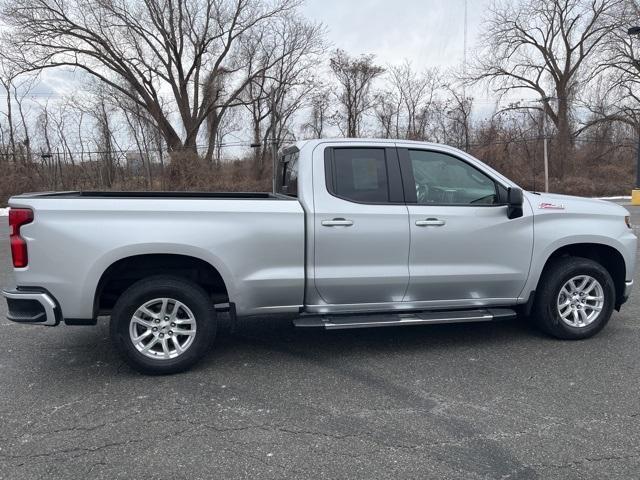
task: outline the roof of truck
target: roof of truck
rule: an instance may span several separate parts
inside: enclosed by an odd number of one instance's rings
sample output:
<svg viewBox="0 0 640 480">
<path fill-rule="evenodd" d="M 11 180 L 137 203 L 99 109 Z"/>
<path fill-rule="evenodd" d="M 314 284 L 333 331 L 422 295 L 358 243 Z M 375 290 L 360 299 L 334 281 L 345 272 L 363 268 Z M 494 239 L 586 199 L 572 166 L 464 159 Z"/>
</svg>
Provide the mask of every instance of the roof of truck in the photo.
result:
<svg viewBox="0 0 640 480">
<path fill-rule="evenodd" d="M 324 138 L 320 139 L 303 140 L 296 142 L 295 145 L 298 149 L 308 146 L 314 146 L 321 143 L 331 142 L 332 143 L 384 143 L 393 144 L 397 143 L 421 145 L 426 146 L 443 146 L 445 145 L 431 142 L 417 141 L 398 139 L 368 138 Z"/>
<path fill-rule="evenodd" d="M 391 145 L 397 143 L 415 145 L 420 145 L 424 147 L 446 147 L 455 149 L 455 147 L 439 143 L 429 142 L 421 142 L 413 140 L 405 140 L 394 138 L 316 138 L 318 139 L 306 140 L 301 140 L 293 144 L 299 151 L 306 147 L 314 148 L 317 144 L 330 142 L 333 143 L 382 143 L 386 143 Z"/>
</svg>

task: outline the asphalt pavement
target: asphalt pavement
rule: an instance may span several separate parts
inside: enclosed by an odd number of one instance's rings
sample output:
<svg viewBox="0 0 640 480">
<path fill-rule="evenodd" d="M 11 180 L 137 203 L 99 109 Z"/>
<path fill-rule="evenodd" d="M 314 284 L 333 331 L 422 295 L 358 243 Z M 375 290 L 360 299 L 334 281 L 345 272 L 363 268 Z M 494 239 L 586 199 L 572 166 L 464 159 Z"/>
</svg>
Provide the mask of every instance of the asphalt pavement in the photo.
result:
<svg viewBox="0 0 640 480">
<path fill-rule="evenodd" d="M 597 337 L 586 341 L 568 342 L 548 338 L 520 320 L 487 324 L 445 325 L 328 332 L 294 329 L 287 320 L 260 319 L 242 322 L 235 334 L 223 323 L 217 341 L 206 359 L 190 372 L 166 377 L 144 377 L 125 366 L 108 341 L 108 321 L 100 321 L 97 327 L 42 327 L 8 323 L 4 300 L 0 304 L 0 479 L 80 478 L 87 479 L 278 479 L 282 478 L 371 479 L 631 479 L 640 478 L 640 295 L 638 291 Z M 0 220 L 0 286 L 11 285 L 6 218 Z M 632 208 L 635 223 L 640 225 L 640 208 Z"/>
</svg>

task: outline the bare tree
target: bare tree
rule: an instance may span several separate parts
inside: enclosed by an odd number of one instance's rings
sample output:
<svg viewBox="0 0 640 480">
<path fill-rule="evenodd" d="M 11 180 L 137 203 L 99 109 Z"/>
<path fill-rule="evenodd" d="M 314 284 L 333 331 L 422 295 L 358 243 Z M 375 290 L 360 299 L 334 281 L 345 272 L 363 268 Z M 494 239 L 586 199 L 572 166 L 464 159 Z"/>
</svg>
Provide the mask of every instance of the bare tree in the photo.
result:
<svg viewBox="0 0 640 480">
<path fill-rule="evenodd" d="M 426 131 L 432 111 L 437 92 L 440 87 L 440 73 L 435 69 L 429 69 L 420 74 L 415 71 L 409 61 L 405 61 L 402 65 L 389 67 L 391 85 L 394 92 L 394 97 L 399 101 L 399 116 L 398 123 L 402 127 L 397 129 L 397 136 L 411 140 L 425 140 Z"/>
<path fill-rule="evenodd" d="M 232 136 L 242 128 L 242 124 L 240 120 L 240 109 L 230 109 L 221 119 L 216 130 L 216 136 L 214 140 L 215 144 L 214 161 L 216 167 L 220 167 L 222 163 L 222 154 L 227 138 Z"/>
<path fill-rule="evenodd" d="M 40 154 L 40 158 L 42 163 L 42 167 L 38 172 L 46 188 L 50 190 L 56 190 L 58 186 L 58 173 L 56 160 L 52 153 L 53 147 L 52 142 L 52 138 L 49 104 L 45 103 L 38 116 L 36 126 L 38 132 L 42 137 L 42 145 Z"/>
<path fill-rule="evenodd" d="M 121 106 L 122 112 L 128 128 L 129 134 L 132 138 L 135 144 L 139 159 L 144 169 L 146 178 L 146 185 L 149 189 L 153 188 L 153 163 L 152 148 L 150 142 L 153 137 L 152 131 L 155 127 L 146 113 L 147 112 L 142 110 L 138 104 L 134 104 L 126 101 Z"/>
<path fill-rule="evenodd" d="M 17 152 L 16 148 L 15 135 L 16 133 L 14 115 L 12 106 L 13 104 L 13 94 L 15 87 L 15 83 L 17 78 L 21 72 L 16 66 L 16 65 L 2 58 L 0 62 L 0 85 L 4 88 L 6 95 L 6 112 L 3 112 L 7 118 L 10 153 L 12 161 L 16 162 L 17 158 L 16 154 Z"/>
<path fill-rule="evenodd" d="M 602 62 L 601 56 L 607 37 L 620 25 L 620 12 L 625 0 L 521 0 L 514 2 L 496 2 L 490 9 L 490 17 L 485 23 L 480 42 L 483 46 L 476 60 L 474 80 L 488 80 L 502 94 L 517 90 L 526 90 L 534 93 L 539 98 L 540 106 L 528 107 L 543 110 L 557 130 L 558 155 L 561 161 L 570 156 L 572 141 L 571 108 L 580 88 L 592 79 Z"/>
<path fill-rule="evenodd" d="M 93 113 L 96 121 L 98 156 L 102 166 L 102 182 L 107 188 L 111 188 L 115 179 L 115 155 L 112 128 L 110 118 L 111 118 L 112 108 L 104 97 L 98 97 Z"/>
<path fill-rule="evenodd" d="M 3 157 L 10 158 L 16 164 L 20 158 L 23 163 L 27 163 L 31 157 L 31 151 L 29 129 L 26 117 L 26 109 L 24 103 L 25 98 L 30 92 L 34 85 L 37 76 L 29 75 L 24 75 L 5 59 L 0 56 L 0 84 L 5 89 L 6 95 L 6 110 L 1 113 L 7 118 L 7 132 L 9 139 L 9 155 L 3 155 Z M 17 106 L 17 113 L 15 112 L 14 105 Z"/>
<path fill-rule="evenodd" d="M 606 60 L 601 66 L 602 75 L 582 105 L 590 112 L 589 118 L 584 119 L 581 131 L 593 128 L 601 128 L 603 123 L 620 122 L 631 127 L 640 135 L 640 40 L 637 35 L 629 35 L 626 28 L 620 28 L 611 32 L 606 44 Z M 640 21 L 640 3 L 636 0 L 629 0 L 621 24 L 626 26 L 635 25 Z"/>
<path fill-rule="evenodd" d="M 24 155 L 22 155 L 25 164 L 32 162 L 32 147 L 29 123 L 27 118 L 29 110 L 25 105 L 25 100 L 30 94 L 32 90 L 35 86 L 38 79 L 37 75 L 22 75 L 19 82 L 14 82 L 13 87 L 13 96 L 16 103 L 22 129 L 22 137 L 20 141 L 21 147 L 24 146 Z"/>
<path fill-rule="evenodd" d="M 323 85 L 316 85 L 313 92 L 309 98 L 309 114 L 306 122 L 302 123 L 302 131 L 310 138 L 318 139 L 323 138 L 330 115 L 329 111 L 331 104 L 329 89 Z"/>
<path fill-rule="evenodd" d="M 467 96 L 462 89 L 452 84 L 444 85 L 444 87 L 449 97 L 446 103 L 445 110 L 450 122 L 449 132 L 453 141 L 449 142 L 468 152 L 470 151 L 471 128 L 471 116 L 473 108 L 473 99 Z"/>
<path fill-rule="evenodd" d="M 92 3 L 90 9 L 80 0 L 2 0 L 2 18 L 10 28 L 4 32 L 5 43 L 13 46 L 13 55 L 26 70 L 63 66 L 79 68 L 125 95 L 146 110 L 157 125 L 170 151 L 196 151 L 198 134 L 205 121 L 216 108 L 227 108 L 237 102 L 241 93 L 254 77 L 275 64 L 281 57 L 274 53 L 266 64 L 249 64 L 244 51 L 273 50 L 275 36 L 267 23 L 299 6 L 299 0 L 185 0 L 177 2 L 170 0 L 103 0 Z M 223 71 L 233 77 L 228 89 L 213 97 L 205 95 L 204 79 L 214 79 Z M 178 112 L 173 117 L 167 105 L 168 99 Z"/>
<path fill-rule="evenodd" d="M 316 87 L 312 74 L 314 65 L 320 62 L 320 56 L 325 50 L 323 38 L 324 27 L 304 21 L 294 17 L 286 17 L 277 22 L 276 30 L 279 60 L 270 68 L 265 70 L 248 85 L 244 95 L 252 124 L 252 140 L 254 144 L 261 144 L 263 148 L 254 148 L 255 172 L 258 178 L 262 175 L 267 154 L 280 148 L 284 142 L 294 137 L 292 121 L 296 113 L 308 104 L 307 98 Z"/>
<path fill-rule="evenodd" d="M 330 60 L 330 66 L 342 90 L 336 95 L 342 110 L 339 125 L 344 134 L 348 137 L 361 137 L 363 118 L 364 114 L 373 107 L 373 97 L 371 90 L 373 81 L 384 72 L 383 68 L 374 64 L 374 55 L 362 55 L 358 57 L 351 57 L 345 52 L 338 49 L 333 54 Z"/>
<path fill-rule="evenodd" d="M 375 117 L 379 125 L 381 138 L 400 138 L 400 123 L 402 99 L 398 92 L 391 88 L 381 90 L 376 94 L 375 103 L 373 108 Z"/>
</svg>

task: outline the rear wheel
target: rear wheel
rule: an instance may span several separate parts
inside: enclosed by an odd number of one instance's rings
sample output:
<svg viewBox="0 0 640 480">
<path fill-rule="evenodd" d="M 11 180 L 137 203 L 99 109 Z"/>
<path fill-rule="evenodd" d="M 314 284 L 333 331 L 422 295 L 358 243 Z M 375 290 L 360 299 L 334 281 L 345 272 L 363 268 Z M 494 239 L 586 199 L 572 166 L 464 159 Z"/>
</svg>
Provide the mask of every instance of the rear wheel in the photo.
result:
<svg viewBox="0 0 640 480">
<path fill-rule="evenodd" d="M 532 314 L 533 319 L 541 329 L 553 336 L 563 339 L 581 339 L 591 337 L 600 331 L 608 322 L 612 314 L 615 301 L 615 288 L 611 276 L 603 266 L 590 259 L 578 257 L 563 257 L 553 261 L 545 270 L 540 280 Z"/>
<path fill-rule="evenodd" d="M 154 276 L 137 282 L 124 292 L 114 306 L 111 318 L 110 332 L 112 341 L 127 363 L 138 371 L 149 374 L 165 374 L 176 373 L 187 369 L 203 357 L 215 337 L 216 329 L 215 309 L 206 292 L 196 284 L 183 279 L 167 276 Z"/>
</svg>

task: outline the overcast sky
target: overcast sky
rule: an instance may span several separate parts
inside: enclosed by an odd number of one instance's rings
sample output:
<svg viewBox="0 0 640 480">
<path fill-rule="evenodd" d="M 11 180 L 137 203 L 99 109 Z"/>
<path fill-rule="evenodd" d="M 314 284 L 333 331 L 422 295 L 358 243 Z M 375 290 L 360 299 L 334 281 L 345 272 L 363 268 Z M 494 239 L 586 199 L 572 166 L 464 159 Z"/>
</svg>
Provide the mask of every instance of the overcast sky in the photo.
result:
<svg viewBox="0 0 640 480">
<path fill-rule="evenodd" d="M 325 24 L 327 31 L 327 39 L 333 48 L 345 49 L 350 55 L 374 54 L 380 65 L 397 64 L 408 58 L 418 70 L 427 67 L 437 67 L 441 69 L 461 66 L 463 57 L 464 29 L 464 0 L 307 0 L 301 11 L 307 18 Z M 468 0 L 468 54 L 470 59 L 484 12 L 491 0 Z M 37 91 L 62 93 L 70 89 L 69 79 L 73 74 L 47 70 L 43 75 L 44 82 Z M 486 103 L 488 94 L 484 92 L 476 92 L 476 99 Z"/>
<path fill-rule="evenodd" d="M 328 37 L 335 48 L 342 48 L 351 54 L 368 53 L 375 54 L 381 64 L 397 63 L 407 58 L 417 67 L 453 67 L 461 64 L 463 56 L 464 8 L 464 0 L 306 0 L 303 12 L 310 18 L 325 24 L 328 30 Z M 483 14 L 490 0 L 468 0 L 469 51 L 473 48 Z"/>
<path fill-rule="evenodd" d="M 307 18 L 325 24 L 327 31 L 327 39 L 333 48 L 345 49 L 350 55 L 374 54 L 379 65 L 397 64 L 406 59 L 410 60 L 417 70 L 428 67 L 437 67 L 443 70 L 452 67 L 458 67 L 462 64 L 464 37 L 464 0 L 307 0 L 301 11 Z M 468 0 L 468 57 L 472 57 L 481 23 L 487 7 L 493 0 Z M 49 92 L 59 95 L 76 86 L 68 80 L 74 77 L 73 73 L 50 70 L 43 73 L 43 82 L 37 89 L 43 97 L 38 100 L 44 100 Z M 495 96 L 484 89 L 475 88 L 470 94 L 474 96 L 474 114 L 482 116 L 491 114 L 495 108 Z"/>
</svg>

